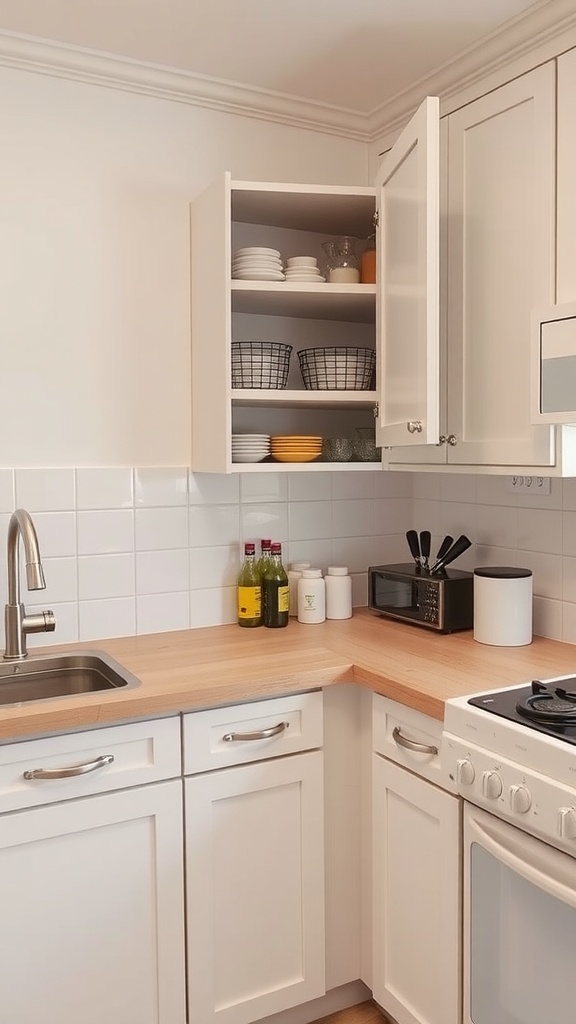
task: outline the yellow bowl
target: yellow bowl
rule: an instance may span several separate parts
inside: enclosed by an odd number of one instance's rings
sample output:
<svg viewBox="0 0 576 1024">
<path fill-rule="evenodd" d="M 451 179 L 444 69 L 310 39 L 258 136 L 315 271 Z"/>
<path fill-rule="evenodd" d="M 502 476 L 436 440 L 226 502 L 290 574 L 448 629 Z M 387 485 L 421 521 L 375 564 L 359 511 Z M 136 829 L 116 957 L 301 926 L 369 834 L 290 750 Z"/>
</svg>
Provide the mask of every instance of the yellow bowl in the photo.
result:
<svg viewBox="0 0 576 1024">
<path fill-rule="evenodd" d="M 274 460 L 288 463 L 289 462 L 299 462 L 303 463 L 312 461 L 318 457 L 322 452 L 292 452 L 286 451 L 284 452 L 273 452 L 272 456 Z"/>
</svg>

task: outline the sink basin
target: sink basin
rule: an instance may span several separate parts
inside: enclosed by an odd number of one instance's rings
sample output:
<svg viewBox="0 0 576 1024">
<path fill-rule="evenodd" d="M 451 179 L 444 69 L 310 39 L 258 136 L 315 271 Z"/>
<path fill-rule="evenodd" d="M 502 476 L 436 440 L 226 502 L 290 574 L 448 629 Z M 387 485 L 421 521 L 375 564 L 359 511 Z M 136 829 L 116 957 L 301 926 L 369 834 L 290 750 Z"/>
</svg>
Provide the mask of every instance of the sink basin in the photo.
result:
<svg viewBox="0 0 576 1024">
<path fill-rule="evenodd" d="M 81 694 L 122 689 L 131 689 L 139 685 L 139 680 L 105 653 L 96 651 L 70 653 L 30 657 L 24 661 L 16 662 L 7 661 L 0 663 L 0 706 Z"/>
</svg>

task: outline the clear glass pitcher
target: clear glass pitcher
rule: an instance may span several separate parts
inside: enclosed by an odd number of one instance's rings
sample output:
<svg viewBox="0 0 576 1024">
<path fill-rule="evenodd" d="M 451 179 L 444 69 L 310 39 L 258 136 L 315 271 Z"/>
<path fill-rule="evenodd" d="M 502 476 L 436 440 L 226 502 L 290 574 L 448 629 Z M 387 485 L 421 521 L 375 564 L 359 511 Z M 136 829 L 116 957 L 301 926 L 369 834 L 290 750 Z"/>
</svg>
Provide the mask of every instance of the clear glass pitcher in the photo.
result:
<svg viewBox="0 0 576 1024">
<path fill-rule="evenodd" d="M 359 260 L 356 249 L 358 240 L 350 236 L 342 236 L 335 240 L 322 243 L 322 247 L 325 253 L 327 262 L 326 271 L 327 280 L 332 283 L 358 283 L 360 279 L 360 269 Z"/>
</svg>

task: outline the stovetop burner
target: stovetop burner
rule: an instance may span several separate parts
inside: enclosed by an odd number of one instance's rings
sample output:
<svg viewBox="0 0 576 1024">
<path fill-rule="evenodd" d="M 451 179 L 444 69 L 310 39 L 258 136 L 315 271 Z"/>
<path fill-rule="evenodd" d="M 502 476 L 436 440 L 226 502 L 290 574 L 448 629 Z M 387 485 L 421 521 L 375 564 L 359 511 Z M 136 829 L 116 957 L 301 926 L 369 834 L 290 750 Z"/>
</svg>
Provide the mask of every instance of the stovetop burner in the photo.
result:
<svg viewBox="0 0 576 1024">
<path fill-rule="evenodd" d="M 503 718 L 535 730 L 576 745 L 576 676 L 546 683 L 536 679 L 525 687 L 517 687 L 480 695 L 469 699 L 468 703 Z"/>
</svg>

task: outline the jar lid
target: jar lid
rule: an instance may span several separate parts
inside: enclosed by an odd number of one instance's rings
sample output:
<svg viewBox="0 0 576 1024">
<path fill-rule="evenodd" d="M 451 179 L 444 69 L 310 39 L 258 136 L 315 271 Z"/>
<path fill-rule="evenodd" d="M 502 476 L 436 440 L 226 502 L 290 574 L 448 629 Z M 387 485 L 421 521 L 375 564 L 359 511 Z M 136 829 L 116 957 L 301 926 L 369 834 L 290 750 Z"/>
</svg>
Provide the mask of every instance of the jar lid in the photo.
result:
<svg viewBox="0 0 576 1024">
<path fill-rule="evenodd" d="M 487 566 L 474 569 L 474 575 L 484 577 L 503 579 L 511 579 L 524 578 L 532 576 L 532 570 L 518 567 L 502 566 Z"/>
<path fill-rule="evenodd" d="M 318 578 L 322 576 L 322 571 L 318 568 L 310 568 L 302 570 L 302 578 Z"/>
<path fill-rule="evenodd" d="M 300 562 L 294 562 L 290 564 L 289 569 L 295 571 L 301 571 L 310 568 L 311 563 L 305 561 Z"/>
<path fill-rule="evenodd" d="M 327 570 L 327 574 L 334 576 L 343 576 L 348 575 L 348 567 L 342 566 L 329 566 Z"/>
</svg>

